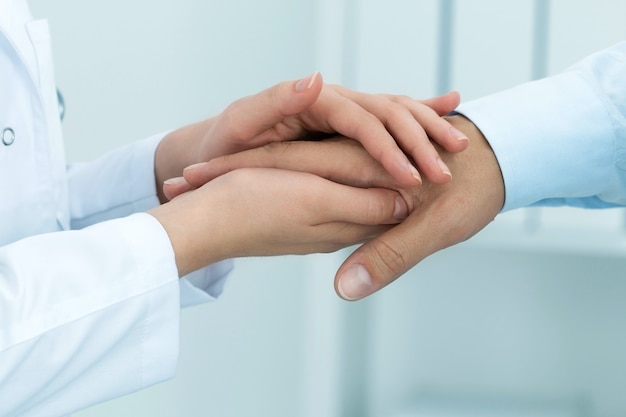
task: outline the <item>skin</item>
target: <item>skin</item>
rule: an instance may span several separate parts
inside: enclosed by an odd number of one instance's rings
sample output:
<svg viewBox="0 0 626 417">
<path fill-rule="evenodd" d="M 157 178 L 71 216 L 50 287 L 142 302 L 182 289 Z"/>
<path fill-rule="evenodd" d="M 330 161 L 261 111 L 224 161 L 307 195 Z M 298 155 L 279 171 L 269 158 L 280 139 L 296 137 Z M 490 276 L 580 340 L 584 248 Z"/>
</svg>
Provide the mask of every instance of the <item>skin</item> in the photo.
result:
<svg viewBox="0 0 626 417">
<path fill-rule="evenodd" d="M 408 211 L 405 201 L 396 191 L 378 188 L 366 189 L 341 185 L 312 174 L 265 168 L 237 170 L 224 175 L 192 192 L 186 193 L 148 212 L 161 222 L 171 241 L 180 277 L 219 260 L 238 257 L 329 252 L 370 239 L 406 217 Z"/>
<path fill-rule="evenodd" d="M 185 180 L 168 178 L 182 175 L 184 167 L 247 149 L 315 135 L 342 134 L 356 139 L 400 185 L 410 186 L 420 184 L 422 180 L 417 170 L 404 152 L 409 152 L 415 163 L 435 183 L 445 183 L 451 178 L 448 170 L 426 134 L 436 135 L 443 146 L 451 151 L 462 151 L 467 145 L 467 138 L 439 116 L 457 105 L 460 97 L 454 93 L 422 102 L 405 97 L 357 93 L 337 86 L 325 86 L 318 73 L 302 80 L 284 82 L 253 96 L 238 100 L 217 116 L 172 132 L 161 141 L 155 156 L 155 177 L 158 191 L 165 184 L 159 196 L 163 204 L 148 212 L 161 223 L 170 238 L 180 276 L 223 259 L 244 256 L 299 254 L 331 251 L 370 239 L 406 217 L 407 204 L 397 191 L 377 188 L 365 189 L 338 184 L 315 175 L 283 170 L 238 170 L 198 187 L 190 187 Z"/>
<path fill-rule="evenodd" d="M 440 150 L 441 157 L 455 174 L 454 180 L 442 185 L 426 180 L 422 186 L 404 186 L 394 178 L 355 141 L 340 139 L 321 142 L 297 142 L 276 144 L 214 160 L 208 163 L 192 167 L 184 172 L 185 180 L 194 186 L 203 184 L 225 173 L 234 172 L 244 167 L 267 167 L 313 173 L 336 182 L 365 188 L 380 187 L 396 190 L 401 194 L 407 203 L 410 214 L 404 221 L 368 241 L 351 254 L 338 270 L 335 280 L 335 289 L 340 296 L 347 300 L 361 299 L 385 287 L 432 253 L 466 240 L 486 226 L 500 211 L 504 202 L 504 184 L 498 163 L 488 143 L 478 129 L 468 120 L 460 115 L 447 118 L 450 123 L 470 138 L 470 146 L 463 152 L 455 154 Z"/>
<path fill-rule="evenodd" d="M 171 132 L 161 142 L 157 149 L 155 159 L 155 178 L 161 202 L 169 200 L 162 190 L 164 182 L 181 176 L 185 167 L 226 155 L 276 142 L 299 139 L 313 135 L 341 134 L 359 141 L 401 184 L 412 186 L 422 182 L 418 169 L 430 180 L 436 183 L 446 183 L 451 176 L 428 137 L 434 137 L 440 145 L 450 152 L 459 152 L 467 147 L 467 138 L 439 116 L 448 113 L 459 104 L 459 95 L 454 92 L 429 100 L 419 101 L 403 96 L 363 94 L 334 85 L 324 85 L 321 75 L 317 73 L 301 80 L 283 82 L 257 94 L 237 100 L 216 116 Z"/>
</svg>

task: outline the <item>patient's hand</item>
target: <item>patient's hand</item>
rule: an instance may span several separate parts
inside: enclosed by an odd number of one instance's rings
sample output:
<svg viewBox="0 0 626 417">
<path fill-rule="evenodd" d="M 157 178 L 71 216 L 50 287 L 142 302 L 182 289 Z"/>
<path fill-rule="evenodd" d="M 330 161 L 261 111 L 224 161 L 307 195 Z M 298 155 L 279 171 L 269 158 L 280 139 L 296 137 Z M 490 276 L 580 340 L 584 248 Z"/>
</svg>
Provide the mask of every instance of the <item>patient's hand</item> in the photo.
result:
<svg viewBox="0 0 626 417">
<path fill-rule="evenodd" d="M 395 189 L 405 198 L 410 211 L 407 219 L 361 246 L 343 263 L 336 276 L 335 287 L 340 296 L 348 300 L 360 299 L 377 291 L 393 281 L 430 254 L 465 240 L 477 233 L 493 219 L 501 209 L 504 201 L 504 185 L 497 161 L 489 145 L 475 126 L 462 116 L 452 116 L 449 121 L 470 138 L 470 145 L 465 152 L 454 154 L 440 150 L 442 157 L 455 173 L 454 180 L 440 186 L 426 180 L 422 186 L 408 187 L 401 185 L 355 141 L 344 139 L 336 139 L 319 142 L 297 142 L 279 143 L 214 160 L 207 164 L 188 169 L 184 177 L 192 184 L 201 184 L 226 172 L 243 167 L 270 167 L 314 173 L 337 182 L 366 188 L 379 187 Z"/>
</svg>

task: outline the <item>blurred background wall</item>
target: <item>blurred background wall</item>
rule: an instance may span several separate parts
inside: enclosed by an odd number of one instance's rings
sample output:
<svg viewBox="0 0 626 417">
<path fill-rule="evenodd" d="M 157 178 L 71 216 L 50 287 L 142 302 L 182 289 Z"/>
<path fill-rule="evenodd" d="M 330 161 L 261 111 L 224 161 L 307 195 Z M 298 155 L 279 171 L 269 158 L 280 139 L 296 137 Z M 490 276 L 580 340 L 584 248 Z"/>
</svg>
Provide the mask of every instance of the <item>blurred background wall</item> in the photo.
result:
<svg viewBox="0 0 626 417">
<path fill-rule="evenodd" d="M 431 257 L 382 292 L 358 304 L 339 301 L 331 287 L 335 271 L 349 251 L 326 255 L 241 260 L 219 302 L 185 310 L 182 319 L 181 355 L 175 380 L 76 414 L 80 417 L 113 416 L 296 416 L 301 417 L 366 416 L 594 416 L 613 417 L 626 415 L 626 216 L 623 210 L 592 211 L 561 209 L 524 209 L 501 216 L 477 238 Z M 69 161 L 89 159 L 122 144 L 213 115 L 240 96 L 249 95 L 285 79 L 297 79 L 319 69 L 328 81 L 372 92 L 395 92 L 422 98 L 455 88 L 467 100 L 559 71 L 588 54 L 626 38 L 626 3 L 622 0 L 280 0 L 223 2 L 191 0 L 111 0 L 104 2 L 69 0 L 30 0 L 34 15 L 50 18 L 58 84 L 66 99 L 65 134 Z"/>
</svg>

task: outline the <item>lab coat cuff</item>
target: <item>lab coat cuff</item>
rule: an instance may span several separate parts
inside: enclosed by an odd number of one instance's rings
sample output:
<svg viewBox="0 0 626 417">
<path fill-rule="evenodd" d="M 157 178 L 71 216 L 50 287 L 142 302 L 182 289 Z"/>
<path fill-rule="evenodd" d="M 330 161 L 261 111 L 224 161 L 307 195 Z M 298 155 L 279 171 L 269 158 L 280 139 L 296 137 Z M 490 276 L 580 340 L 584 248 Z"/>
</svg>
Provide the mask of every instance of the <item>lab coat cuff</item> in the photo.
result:
<svg viewBox="0 0 626 417">
<path fill-rule="evenodd" d="M 138 278 L 141 277 L 146 288 L 154 288 L 150 293 L 150 302 L 146 303 L 149 310 L 144 325 L 142 369 L 142 383 L 146 386 L 174 377 L 179 351 L 179 329 L 180 313 L 178 275 L 173 249 L 166 231 L 154 217 L 145 213 L 138 213 L 123 219 L 115 220 L 120 224 L 124 240 L 128 243 L 127 250 L 131 252 L 136 265 Z M 122 226 L 127 223 L 127 227 Z"/>
<path fill-rule="evenodd" d="M 180 304 L 182 308 L 214 301 L 221 295 L 228 276 L 233 267 L 233 260 L 225 260 L 191 273 L 183 277 L 179 280 L 180 288 Z M 154 173 L 154 157 L 157 148 L 161 141 L 169 132 L 157 134 L 138 143 L 135 149 L 135 153 L 138 166 L 144 167 L 136 171 Z M 150 187 L 154 190 L 152 194 L 156 200 L 156 185 L 153 174 L 150 178 L 144 178 L 138 177 L 137 189 L 146 189 L 146 187 Z M 138 206 L 136 207 L 137 211 L 147 210 L 157 205 L 159 200 L 149 201 L 152 199 L 143 199 L 136 199 Z M 147 204 L 143 208 L 139 204 Z"/>
<path fill-rule="evenodd" d="M 524 84 L 515 88 L 462 104 L 456 111 L 469 119 L 479 128 L 490 144 L 499 163 L 504 180 L 506 197 L 502 212 L 523 207 L 548 199 L 563 199 L 596 196 L 609 181 L 614 149 L 611 143 L 614 137 L 611 120 L 601 100 L 578 72 L 569 71 L 553 77 Z"/>
<path fill-rule="evenodd" d="M 222 294 L 227 279 L 233 268 L 234 260 L 225 260 L 212 265 L 187 275 L 180 280 L 180 297 L 181 307 L 188 307 L 209 302 L 214 301 Z"/>
<path fill-rule="evenodd" d="M 131 174 L 134 182 L 132 189 L 135 194 L 130 198 L 133 203 L 135 212 L 143 212 L 160 205 L 157 194 L 157 185 L 155 179 L 155 158 L 156 150 L 161 141 L 168 132 L 153 135 L 132 145 L 133 161 L 131 166 L 132 170 Z"/>
</svg>

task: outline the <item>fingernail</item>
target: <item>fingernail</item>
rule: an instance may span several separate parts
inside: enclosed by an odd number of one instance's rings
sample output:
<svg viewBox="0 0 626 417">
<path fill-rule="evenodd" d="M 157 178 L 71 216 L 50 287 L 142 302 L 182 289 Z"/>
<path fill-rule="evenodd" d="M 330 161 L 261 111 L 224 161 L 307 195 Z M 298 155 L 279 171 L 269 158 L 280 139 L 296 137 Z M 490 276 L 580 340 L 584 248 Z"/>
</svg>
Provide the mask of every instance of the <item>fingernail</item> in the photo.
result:
<svg viewBox="0 0 626 417">
<path fill-rule="evenodd" d="M 200 162 L 186 167 L 185 169 L 184 167 L 184 171 L 188 171 L 193 170 L 200 167 L 204 166 L 208 163 L 206 162 Z"/>
<path fill-rule="evenodd" d="M 452 177 L 451 171 L 450 170 L 446 164 L 445 164 L 439 157 L 437 161 L 440 168 L 443 173 L 451 177 Z"/>
<path fill-rule="evenodd" d="M 454 127 L 452 125 L 450 128 L 451 135 L 452 134 L 457 140 L 462 141 L 468 141 L 469 139 L 466 135 Z"/>
<path fill-rule="evenodd" d="M 312 87 L 312 86 L 316 80 L 319 74 L 319 71 L 312 74 L 307 77 L 300 80 L 296 83 L 295 88 L 296 92 L 303 92 L 307 90 Z"/>
<path fill-rule="evenodd" d="M 408 215 L 408 208 L 406 203 L 404 199 L 400 196 L 396 196 L 395 203 L 394 218 L 398 220 L 404 220 Z"/>
<path fill-rule="evenodd" d="M 173 177 L 175 178 L 171 178 L 164 181 L 164 185 L 172 186 L 176 186 L 184 184 L 188 183 L 187 182 L 183 177 Z"/>
<path fill-rule="evenodd" d="M 362 298 L 368 295 L 372 292 L 372 284 L 370 275 L 363 265 L 357 264 L 346 271 L 338 282 L 338 290 L 341 297 L 347 300 L 354 300 Z"/>
<path fill-rule="evenodd" d="M 415 167 L 411 164 L 409 162 L 408 167 L 410 172 L 413 177 L 421 184 L 422 182 L 422 180 L 419 173 Z"/>
</svg>

